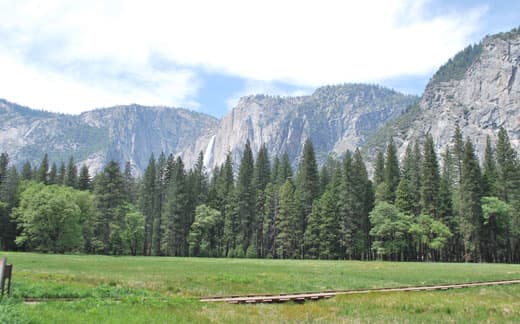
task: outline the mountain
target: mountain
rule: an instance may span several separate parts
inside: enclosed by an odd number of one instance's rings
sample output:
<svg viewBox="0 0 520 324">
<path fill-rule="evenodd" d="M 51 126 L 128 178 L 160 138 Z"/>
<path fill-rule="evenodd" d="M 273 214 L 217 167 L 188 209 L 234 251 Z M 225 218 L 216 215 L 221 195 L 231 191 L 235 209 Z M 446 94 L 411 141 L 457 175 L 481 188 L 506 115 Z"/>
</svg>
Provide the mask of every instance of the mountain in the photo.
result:
<svg viewBox="0 0 520 324">
<path fill-rule="evenodd" d="M 366 138 L 375 132 L 390 120 L 400 115 L 410 105 L 419 99 L 414 96 L 404 95 L 393 90 L 375 85 L 357 84 L 346 84 L 337 86 L 327 86 L 317 89 L 311 96 L 289 97 L 276 97 L 260 95 L 244 97 L 233 110 L 222 119 L 206 151 L 209 166 L 219 165 L 224 162 L 227 152 L 232 152 L 235 161 L 239 161 L 245 141 L 249 138 L 253 152 L 257 152 L 262 144 L 266 144 L 271 156 L 280 156 L 286 151 L 294 167 L 298 163 L 304 141 L 309 137 L 313 142 L 318 160 L 323 162 L 331 152 L 340 155 L 348 149 L 352 150 L 364 144 Z"/>
<path fill-rule="evenodd" d="M 508 32 L 485 37 L 479 44 L 469 46 L 458 54 L 439 69 L 431 79 L 418 105 L 409 109 L 370 137 L 367 141 L 366 150 L 371 157 L 375 150 L 381 148 L 389 137 L 392 135 L 402 154 L 407 144 L 430 133 L 433 137 L 439 152 L 447 145 L 451 145 L 456 123 L 461 127 L 464 138 L 470 137 L 475 144 L 477 152 L 482 158 L 488 134 L 494 142 L 499 128 L 504 127 L 508 132 L 513 146 L 520 150 L 520 83 L 518 72 L 520 61 L 520 28 Z"/>
<path fill-rule="evenodd" d="M 18 166 L 27 161 L 39 163 L 44 153 L 48 153 L 51 160 L 56 162 L 65 161 L 72 155 L 79 164 L 86 163 L 94 173 L 99 171 L 108 160 L 114 159 L 122 163 L 130 161 L 136 173 L 141 173 L 147 165 L 151 154 L 165 152 L 177 155 L 182 154 L 188 163 L 193 163 L 198 156 L 189 152 L 199 152 L 204 147 L 197 147 L 208 134 L 212 134 L 218 124 L 218 120 L 210 116 L 183 109 L 160 107 L 148 107 L 133 105 L 94 110 L 77 115 L 68 115 L 51 113 L 30 109 L 0 99 L 0 152 L 8 152 L 11 160 Z"/>
<path fill-rule="evenodd" d="M 313 140 L 318 157 L 322 162 L 331 151 L 340 154 L 363 144 L 366 138 L 392 119 L 399 115 L 418 98 L 375 85 L 347 84 L 338 86 L 328 86 L 317 89 L 311 96 L 292 97 L 250 96 L 242 98 L 236 107 L 220 121 L 210 116 L 182 109 L 132 105 L 93 110 L 76 116 L 43 112 L 16 105 L 4 100 L 0 101 L 0 151 L 9 153 L 12 161 L 19 165 L 28 160 L 38 164 L 45 152 L 53 162 L 66 161 L 71 154 L 79 164 L 86 163 L 93 172 L 99 171 L 108 160 L 113 159 L 122 163 L 130 161 L 136 173 L 142 173 L 151 154 L 158 155 L 163 152 L 181 156 L 189 166 L 194 163 L 200 151 L 205 152 L 205 163 L 209 170 L 224 161 L 226 154 L 230 151 L 238 163 L 246 140 L 250 139 L 254 152 L 265 142 L 272 156 L 288 153 L 293 165 L 297 164 L 303 142 L 309 137 Z"/>
<path fill-rule="evenodd" d="M 498 128 L 503 127 L 508 131 L 513 146 L 520 150 L 520 84 L 518 73 L 520 62 L 520 29 L 515 29 L 510 32 L 488 36 L 478 44 L 469 46 L 447 62 L 432 77 L 420 99 L 379 86 L 362 84 L 348 84 L 318 88 L 312 95 L 296 97 L 277 97 L 261 95 L 242 97 L 234 109 L 221 119 L 183 109 L 132 105 L 93 110 L 79 115 L 64 115 L 29 109 L 0 99 L 0 152 L 8 152 L 15 164 L 19 165 L 28 160 L 37 164 L 46 151 L 53 162 L 66 161 L 71 154 L 79 164 L 86 163 L 95 173 L 111 158 L 123 163 L 130 160 L 136 173 L 142 173 L 151 154 L 170 153 L 181 156 L 188 165 L 193 165 L 200 151 L 205 152 L 205 163 L 208 170 L 224 161 L 227 153 L 231 152 L 237 163 L 240 159 L 245 142 L 248 138 L 255 153 L 264 142 L 272 156 L 288 153 L 293 166 L 297 165 L 304 141 L 309 138 L 313 141 L 319 162 L 323 162 L 329 154 L 341 155 L 348 149 L 363 147 L 369 160 L 392 136 L 402 155 L 407 144 L 428 134 L 432 135 L 439 151 L 451 144 L 455 126 L 459 124 L 465 137 L 470 137 L 476 145 L 477 153 L 482 157 L 487 134 L 495 141 Z"/>
</svg>

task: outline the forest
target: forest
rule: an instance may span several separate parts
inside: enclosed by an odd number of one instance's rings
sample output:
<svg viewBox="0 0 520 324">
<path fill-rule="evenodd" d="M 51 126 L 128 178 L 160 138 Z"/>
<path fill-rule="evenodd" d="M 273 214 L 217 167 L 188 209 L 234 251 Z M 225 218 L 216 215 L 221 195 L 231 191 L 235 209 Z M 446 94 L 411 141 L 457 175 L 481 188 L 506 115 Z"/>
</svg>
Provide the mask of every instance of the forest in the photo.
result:
<svg viewBox="0 0 520 324">
<path fill-rule="evenodd" d="M 379 152 L 370 177 L 361 151 L 348 152 L 340 159 L 331 157 L 319 168 L 311 140 L 305 142 L 299 166 L 293 171 L 287 155 L 271 158 L 265 145 L 253 155 L 249 141 L 245 143 L 240 161 L 233 161 L 229 153 L 224 164 L 210 171 L 204 169 L 202 152 L 193 168 L 187 169 L 180 157 L 164 154 L 152 156 L 142 178 L 133 178 L 129 162 L 123 168 L 111 160 L 99 174 L 91 175 L 87 166 L 77 167 L 73 157 L 66 163 L 49 165 L 49 158 L 46 154 L 37 166 L 27 162 L 19 169 L 11 165 L 7 152 L 0 155 L 0 250 L 95 254 L 256 258 L 423 261 L 520 263 L 520 160 L 504 129 L 500 129 L 495 146 L 488 137 L 484 158 L 480 162 L 470 138 L 465 140 L 458 126 L 450 146 L 437 156 L 431 135 L 407 145 L 403 159 L 399 159 L 393 140 L 389 140 L 385 152 Z"/>
</svg>

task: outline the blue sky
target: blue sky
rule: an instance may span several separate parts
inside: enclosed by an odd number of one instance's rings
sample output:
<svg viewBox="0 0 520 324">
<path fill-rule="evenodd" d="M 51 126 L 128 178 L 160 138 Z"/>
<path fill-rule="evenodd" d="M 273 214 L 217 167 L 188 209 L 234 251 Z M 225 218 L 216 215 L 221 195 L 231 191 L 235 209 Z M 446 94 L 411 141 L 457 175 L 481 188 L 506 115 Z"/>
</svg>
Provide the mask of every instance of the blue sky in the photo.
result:
<svg viewBox="0 0 520 324">
<path fill-rule="evenodd" d="M 287 96 L 308 94 L 321 85 L 355 82 L 377 83 L 406 93 L 421 94 L 432 73 L 449 58 L 469 44 L 477 42 L 485 35 L 509 30 L 520 25 L 520 1 L 375 0 L 353 1 L 326 0 L 318 1 L 234 1 L 230 0 L 212 1 L 197 0 L 185 1 L 79 1 L 49 0 L 44 2 L 0 0 L 0 97 L 30 107 L 69 113 L 77 113 L 96 108 L 131 103 L 183 107 L 221 117 L 233 107 L 241 96 L 259 93 Z"/>
</svg>

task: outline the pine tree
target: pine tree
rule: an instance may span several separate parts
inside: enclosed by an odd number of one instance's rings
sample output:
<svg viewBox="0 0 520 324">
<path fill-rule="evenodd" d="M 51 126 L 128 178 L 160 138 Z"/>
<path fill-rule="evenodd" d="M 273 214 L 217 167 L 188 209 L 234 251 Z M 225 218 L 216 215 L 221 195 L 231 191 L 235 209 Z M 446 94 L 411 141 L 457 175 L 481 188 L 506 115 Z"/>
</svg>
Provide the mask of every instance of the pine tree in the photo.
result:
<svg viewBox="0 0 520 324">
<path fill-rule="evenodd" d="M 481 174 L 478 160 L 475 154 L 473 146 L 469 138 L 468 138 L 464 147 L 464 154 L 462 166 L 462 175 L 460 188 L 461 202 L 461 229 L 463 237 L 464 249 L 464 257 L 467 262 L 471 260 L 478 260 L 480 251 L 480 233 L 482 226 L 482 212 L 480 200 L 482 196 L 481 185 Z"/>
<path fill-rule="evenodd" d="M 65 185 L 68 186 L 72 188 L 76 188 L 77 186 L 78 178 L 78 174 L 76 164 L 75 166 L 74 158 L 71 156 L 67 165 L 65 180 Z"/>
<path fill-rule="evenodd" d="M 248 140 L 245 145 L 239 168 L 236 191 L 238 200 L 238 216 L 240 223 L 240 231 L 238 240 L 242 244 L 243 252 L 245 253 L 250 244 L 251 244 L 257 239 L 253 237 L 254 233 L 254 226 L 256 222 L 255 207 L 255 197 L 254 174 L 254 162 L 249 140 Z"/>
<path fill-rule="evenodd" d="M 370 253 L 370 227 L 369 214 L 373 207 L 374 199 L 374 195 L 372 189 L 372 183 L 369 181 L 367 169 L 362 157 L 361 151 L 357 148 L 353 155 L 352 170 L 352 177 L 354 200 L 354 218 L 356 221 L 356 228 L 357 228 L 354 239 L 354 257 L 361 259 L 367 259 Z"/>
<path fill-rule="evenodd" d="M 194 202 L 194 206 L 197 206 L 206 202 L 208 193 L 208 181 L 206 169 L 204 165 L 204 156 L 202 150 L 199 155 L 196 163 L 191 174 L 192 183 L 191 188 L 192 186 L 192 194 Z"/>
<path fill-rule="evenodd" d="M 60 166 L 58 171 L 57 180 L 56 179 L 57 184 L 62 185 L 66 184 L 65 183 L 66 172 L 66 168 L 64 163 L 65 162 L 61 161 Z"/>
<path fill-rule="evenodd" d="M 383 182 L 384 182 L 385 176 L 385 162 L 384 155 L 382 152 L 378 152 L 375 164 L 374 175 L 374 183 L 376 187 Z"/>
<path fill-rule="evenodd" d="M 262 227 L 263 233 L 262 235 L 263 241 L 261 249 L 261 256 L 268 257 L 272 258 L 276 254 L 274 242 L 277 231 L 276 225 L 276 221 L 278 212 L 278 190 L 279 188 L 277 184 L 272 182 L 268 183 L 264 192 L 265 194 L 263 225 Z"/>
<path fill-rule="evenodd" d="M 256 162 L 255 160 L 254 175 L 254 182 L 257 190 L 265 190 L 265 189 L 271 178 L 271 170 L 268 151 L 264 143 L 258 152 Z"/>
<path fill-rule="evenodd" d="M 12 250 L 16 248 L 15 239 L 17 235 L 17 230 L 15 221 L 13 221 L 12 214 L 13 209 L 18 206 L 19 184 L 20 178 L 16 169 L 14 166 L 7 168 L 6 164 L 6 170 L 2 178 L 3 178 L 0 184 L 0 250 Z M 7 161 L 3 161 L 2 163 L 8 162 L 8 158 Z"/>
<path fill-rule="evenodd" d="M 421 199 L 422 213 L 426 214 L 436 219 L 438 218 L 437 211 L 440 181 L 439 168 L 432 135 L 428 135 L 424 147 L 424 151 L 422 167 L 421 192 Z"/>
<path fill-rule="evenodd" d="M 224 165 L 222 167 L 221 174 L 217 186 L 217 195 L 220 202 L 221 222 L 217 223 L 217 231 L 222 234 L 221 236 L 220 251 L 221 255 L 228 256 L 230 251 L 235 249 L 236 245 L 236 238 L 238 230 L 237 202 L 234 184 L 233 159 L 230 152 L 228 152 Z"/>
<path fill-rule="evenodd" d="M 494 151 L 494 148 L 492 147 L 491 140 L 489 136 L 487 136 L 483 167 L 483 196 L 498 196 L 497 185 L 497 169 Z"/>
<path fill-rule="evenodd" d="M 121 172 L 118 164 L 114 161 L 110 161 L 104 169 L 102 173 L 96 178 L 95 188 L 94 192 L 96 197 L 96 205 L 98 213 L 94 226 L 94 240 L 93 244 L 96 251 L 106 254 L 110 251 L 116 251 L 120 248 L 117 244 L 117 237 L 119 236 L 118 229 L 122 228 L 124 219 L 119 212 L 121 207 L 126 201 L 124 178 Z"/>
<path fill-rule="evenodd" d="M 136 181 L 132 173 L 132 166 L 130 161 L 126 161 L 124 170 L 125 188 L 126 194 L 127 196 L 129 201 L 135 201 L 137 197 L 136 196 L 136 192 L 137 190 L 136 185 Z"/>
<path fill-rule="evenodd" d="M 279 196 L 279 205 L 278 214 L 276 220 L 276 228 L 277 230 L 274 244 L 276 253 L 275 257 L 284 259 L 297 257 L 299 253 L 298 248 L 298 240 L 297 235 L 298 230 L 297 225 L 298 212 L 296 207 L 295 190 L 293 185 L 288 179 L 280 189 Z"/>
<path fill-rule="evenodd" d="M 277 183 L 278 177 L 278 172 L 280 168 L 280 160 L 278 156 L 275 156 L 273 161 L 273 165 L 271 171 L 271 183 Z"/>
<path fill-rule="evenodd" d="M 139 207 L 141 212 L 144 216 L 144 220 L 143 255 L 150 255 L 152 250 L 152 237 L 154 222 L 157 217 L 159 217 L 157 209 L 157 200 L 159 193 L 156 186 L 157 185 L 156 178 L 157 178 L 156 171 L 156 162 L 153 154 L 152 153 L 147 167 L 144 173 L 140 188 L 139 189 Z"/>
<path fill-rule="evenodd" d="M 301 203 L 303 214 L 300 222 L 301 226 L 301 232 L 304 233 L 306 227 L 307 219 L 312 210 L 312 205 L 315 199 L 318 198 L 319 192 L 319 175 L 313 145 L 310 139 L 307 139 L 304 145 L 298 175 L 298 190 L 301 196 Z"/>
<path fill-rule="evenodd" d="M 342 257 L 346 256 L 351 259 L 353 255 L 354 243 L 356 230 L 354 211 L 355 213 L 355 199 L 353 173 L 353 161 L 351 152 L 347 151 L 344 156 L 342 166 L 335 171 L 335 177 L 340 179 L 338 203 L 339 211 L 339 226 L 341 230 L 341 239 L 339 242 L 341 246 L 341 251 Z M 320 205 L 316 210 L 320 212 L 316 216 L 320 219 L 322 214 Z"/>
<path fill-rule="evenodd" d="M 49 184 L 49 167 L 48 156 L 49 155 L 45 154 L 39 167 L 37 171 L 36 180 L 45 184 Z"/>
<path fill-rule="evenodd" d="M 256 220 L 254 226 L 256 240 L 255 244 L 257 249 L 255 252 L 257 256 L 263 256 L 263 245 L 265 241 L 263 237 L 264 232 L 263 225 L 264 227 L 265 218 L 268 217 L 264 209 L 265 207 L 266 195 L 265 190 L 271 178 L 271 171 L 268 152 L 266 146 L 262 145 L 257 155 L 257 158 L 255 162 L 254 175 L 255 199 L 256 208 L 255 209 Z"/>
<path fill-rule="evenodd" d="M 321 210 L 321 203 L 317 203 L 313 205 L 312 211 L 309 217 L 307 228 L 304 234 L 305 250 L 305 257 L 312 259 L 318 259 L 320 256 L 320 230 L 322 222 L 321 216 L 324 214 Z"/>
<path fill-rule="evenodd" d="M 464 145 L 463 136 L 460 128 L 457 122 L 453 138 L 454 145 L 453 150 L 454 167 L 455 171 L 453 175 L 454 179 L 455 187 L 459 188 L 462 176 L 462 163 L 464 156 Z"/>
<path fill-rule="evenodd" d="M 22 180 L 31 180 L 33 176 L 32 167 L 30 162 L 28 161 L 26 161 L 23 166 L 22 168 L 21 177 Z"/>
<path fill-rule="evenodd" d="M 325 192 L 317 202 L 320 206 L 319 210 L 321 219 L 319 233 L 319 256 L 323 259 L 337 259 L 340 254 L 338 242 L 340 238 L 340 233 L 338 225 L 339 221 L 338 198 L 339 181 L 330 184 Z M 356 227 L 356 234 L 357 232 L 357 225 Z"/>
<path fill-rule="evenodd" d="M 512 198 L 513 193 L 517 191 L 520 186 L 520 182 L 517 164 L 517 155 L 510 142 L 509 137 L 505 129 L 501 128 L 499 131 L 496 147 L 497 174 L 498 176 L 497 189 L 500 199 L 506 202 L 510 202 Z"/>
<path fill-rule="evenodd" d="M 400 181 L 396 191 L 396 195 L 395 206 L 402 212 L 408 215 L 414 215 L 415 204 L 414 200 L 414 196 L 409 184 L 407 177 L 401 177 Z"/>
<path fill-rule="evenodd" d="M 89 172 L 87 165 L 83 164 L 80 170 L 78 181 L 78 189 L 84 191 L 90 191 L 92 188 L 91 178 Z"/>
<path fill-rule="evenodd" d="M 155 170 L 156 175 L 155 178 L 155 182 L 154 186 L 156 191 L 154 202 L 154 206 L 155 212 L 152 226 L 151 235 L 152 255 L 162 255 L 161 247 L 163 226 L 161 224 L 165 207 L 166 197 L 167 191 L 166 168 L 167 163 L 165 154 L 161 153 L 156 163 Z"/>
<path fill-rule="evenodd" d="M 293 171 L 291 166 L 287 152 L 285 152 L 282 156 L 282 157 L 277 173 L 277 178 L 276 182 L 281 186 L 282 185 L 288 180 L 292 180 L 293 175 Z"/>
<path fill-rule="evenodd" d="M 172 178 L 169 185 L 165 210 L 161 223 L 163 235 L 161 251 L 167 255 L 176 256 L 187 256 L 189 247 L 187 240 L 192 218 L 190 212 L 188 197 L 187 178 L 182 159 L 178 157 L 175 163 L 175 167 L 172 174 Z"/>
<path fill-rule="evenodd" d="M 57 182 L 57 167 L 55 163 L 53 162 L 51 166 L 51 168 L 49 174 L 49 184 L 56 184 Z"/>
<path fill-rule="evenodd" d="M 452 172 L 451 168 L 452 164 L 451 159 L 451 154 L 448 146 L 443 154 L 443 165 L 439 188 L 439 198 L 437 210 L 439 219 L 445 224 L 449 227 L 451 232 L 454 233 L 456 232 L 456 227 L 453 223 L 455 219 L 454 220 L 452 197 Z"/>
<path fill-rule="evenodd" d="M 9 162 L 9 158 L 7 153 L 3 153 L 1 154 L 0 155 L 0 185 L 3 183 L 7 175 L 8 166 Z M 0 195 L 0 199 L 1 201 L 1 197 Z"/>
<path fill-rule="evenodd" d="M 407 210 L 406 212 L 412 215 L 418 216 L 421 212 L 421 170 L 422 158 L 421 149 L 419 143 L 415 141 L 415 144 L 410 143 L 406 149 L 403 161 L 402 174 L 402 178 L 406 178 L 406 193 L 401 191 L 401 199 L 402 199 L 406 199 Z M 405 189 L 403 183 L 401 190 Z M 408 210 L 409 206 L 413 209 Z M 402 194 L 408 196 L 405 198 Z M 402 200 L 400 203 L 405 203 Z M 397 190 L 399 191 L 399 185 Z"/>
<path fill-rule="evenodd" d="M 400 177 L 400 172 L 399 165 L 396 148 L 392 137 L 388 143 L 385 162 L 384 173 L 384 180 L 386 187 L 385 200 L 391 203 L 395 202 L 395 195 L 397 187 L 399 183 Z"/>
</svg>

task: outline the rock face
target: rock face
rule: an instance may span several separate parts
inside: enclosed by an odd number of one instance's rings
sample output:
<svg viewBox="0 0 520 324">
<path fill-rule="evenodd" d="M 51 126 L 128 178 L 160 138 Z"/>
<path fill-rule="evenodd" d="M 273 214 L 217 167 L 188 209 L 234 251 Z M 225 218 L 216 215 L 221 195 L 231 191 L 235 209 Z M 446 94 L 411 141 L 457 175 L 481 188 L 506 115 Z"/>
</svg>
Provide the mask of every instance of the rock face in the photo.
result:
<svg viewBox="0 0 520 324">
<path fill-rule="evenodd" d="M 369 157 L 392 136 L 402 154 L 407 144 L 428 134 L 432 135 L 439 151 L 451 143 L 456 123 L 460 126 L 465 137 L 470 137 L 476 145 L 477 153 L 483 155 L 487 134 L 495 141 L 499 127 L 505 127 L 514 146 L 520 150 L 520 77 L 518 73 L 520 62 L 520 31 L 514 31 L 487 37 L 479 45 L 467 48 L 444 66 L 433 76 L 418 104 L 418 98 L 401 94 L 379 86 L 358 84 L 321 87 L 310 96 L 292 97 L 250 96 L 242 98 L 234 109 L 220 121 L 210 116 L 181 109 L 132 105 L 95 110 L 75 116 L 36 111 L 0 100 L 0 151 L 9 153 L 12 161 L 19 165 L 28 160 L 38 164 L 44 153 L 48 153 L 51 161 L 66 161 L 71 154 L 80 163 L 86 163 L 93 172 L 99 171 L 108 160 L 114 159 L 122 163 L 130 160 L 136 173 L 142 173 L 151 154 L 170 153 L 181 156 L 188 166 L 193 165 L 200 151 L 204 151 L 206 168 L 210 169 L 224 162 L 227 153 L 231 152 L 235 161 L 239 162 L 245 142 L 249 139 L 254 153 L 265 143 L 272 157 L 287 152 L 293 165 L 297 165 L 304 142 L 308 137 L 313 141 L 318 160 L 323 162 L 330 153 L 343 154 L 346 150 L 364 146 Z"/>
<path fill-rule="evenodd" d="M 281 98 L 258 95 L 242 98 L 237 106 L 220 121 L 210 116 L 180 109 L 131 105 L 89 111 L 77 116 L 50 113 L 33 110 L 4 101 L 0 101 L 0 151 L 9 153 L 11 160 L 20 165 L 26 161 L 39 163 L 44 153 L 48 153 L 51 161 L 66 161 L 72 154 L 79 165 L 85 162 L 93 172 L 98 172 L 111 158 L 122 163 L 130 161 L 136 174 L 143 173 L 153 152 L 156 156 L 162 153 L 180 155 L 188 166 L 193 165 L 200 151 L 204 151 L 206 168 L 210 169 L 222 163 L 228 151 L 232 152 L 236 162 L 240 161 L 242 150 L 248 138 L 255 153 L 264 142 L 272 156 L 288 153 L 293 165 L 297 164 L 304 141 L 309 137 L 313 140 L 318 159 L 323 161 L 330 152 L 341 153 L 362 145 L 366 138 L 377 130 L 389 120 L 401 114 L 406 107 L 416 101 L 417 97 L 404 95 L 389 89 L 371 85 L 349 84 L 349 85 L 321 87 L 311 96 Z"/>
<path fill-rule="evenodd" d="M 352 150 L 362 145 L 368 136 L 375 132 L 388 121 L 398 116 L 411 104 L 417 101 L 417 97 L 404 95 L 389 89 L 377 86 L 357 84 L 348 84 L 339 86 L 328 86 L 317 89 L 311 96 L 291 97 L 250 96 L 242 98 L 234 109 L 222 119 L 212 142 L 206 153 L 209 167 L 222 164 L 228 151 L 232 153 L 235 161 L 240 161 L 242 150 L 247 139 L 249 139 L 253 152 L 258 151 L 261 145 L 265 143 L 271 156 L 280 156 L 286 151 L 294 167 L 298 163 L 304 141 L 309 137 L 313 142 L 318 160 L 323 162 L 330 153 L 342 154 L 348 149 Z"/>
<path fill-rule="evenodd" d="M 48 153 L 50 160 L 55 162 L 66 161 L 72 155 L 79 164 L 86 163 L 93 172 L 98 172 L 111 158 L 123 163 L 130 161 L 136 174 L 141 173 L 147 165 L 151 154 L 170 153 L 183 156 L 187 163 L 193 163 L 198 156 L 194 153 L 203 150 L 219 122 L 214 117 L 185 110 L 161 107 L 146 107 L 135 105 L 116 107 L 91 111 L 75 116 L 49 113 L 26 108 L 4 101 L 0 101 L 0 152 L 7 152 L 14 163 L 19 166 L 26 161 L 30 161 L 33 165 L 40 162 L 44 153 Z"/>
<path fill-rule="evenodd" d="M 465 138 L 470 137 L 475 144 L 477 152 L 481 158 L 484 152 L 487 134 L 495 142 L 499 127 L 504 127 L 508 132 L 513 146 L 520 150 L 520 79 L 518 73 L 520 62 L 520 31 L 514 30 L 510 32 L 487 37 L 481 42 L 479 54 L 468 67 L 462 77 L 443 81 L 437 81 L 434 76 L 428 85 L 421 99 L 418 112 L 406 131 L 400 134 L 394 132 L 396 142 L 401 145 L 401 153 L 409 142 L 430 133 L 433 137 L 439 151 L 444 150 L 445 145 L 451 145 L 455 127 L 458 122 Z"/>
</svg>

